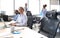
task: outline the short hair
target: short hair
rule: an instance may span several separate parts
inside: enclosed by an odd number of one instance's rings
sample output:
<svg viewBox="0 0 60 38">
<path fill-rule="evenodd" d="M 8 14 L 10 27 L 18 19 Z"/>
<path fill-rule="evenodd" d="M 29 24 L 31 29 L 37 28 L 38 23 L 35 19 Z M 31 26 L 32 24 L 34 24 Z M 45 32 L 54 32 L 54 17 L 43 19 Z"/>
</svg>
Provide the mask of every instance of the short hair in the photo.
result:
<svg viewBox="0 0 60 38">
<path fill-rule="evenodd" d="M 47 5 L 45 5 L 47 4 L 43 5 L 44 9 Z"/>
<path fill-rule="evenodd" d="M 24 4 L 27 6 L 27 3 Z"/>
<path fill-rule="evenodd" d="M 15 10 L 15 12 L 18 12 L 18 10 Z"/>
<path fill-rule="evenodd" d="M 17 10 L 15 10 L 15 14 L 19 14 L 19 11 Z"/>
<path fill-rule="evenodd" d="M 23 7 L 19 7 L 20 10 L 21 8 L 24 12 L 24 8 Z"/>
</svg>

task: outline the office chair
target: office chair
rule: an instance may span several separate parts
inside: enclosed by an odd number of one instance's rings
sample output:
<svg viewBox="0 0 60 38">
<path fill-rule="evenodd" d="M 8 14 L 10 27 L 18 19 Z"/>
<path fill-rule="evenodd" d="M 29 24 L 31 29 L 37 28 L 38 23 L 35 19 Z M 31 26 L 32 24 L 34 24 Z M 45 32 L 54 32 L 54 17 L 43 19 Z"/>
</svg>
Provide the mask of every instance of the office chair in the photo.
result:
<svg viewBox="0 0 60 38">
<path fill-rule="evenodd" d="M 30 16 L 28 16 L 28 20 L 27 23 L 28 27 L 32 29 L 33 22 L 33 18 Z"/>
<path fill-rule="evenodd" d="M 56 13 L 58 14 L 59 15 L 60 15 L 60 11 Z"/>
<path fill-rule="evenodd" d="M 27 11 L 26 15 L 28 16 L 32 16 L 32 15 L 31 11 Z"/>
<path fill-rule="evenodd" d="M 0 21 L 1 23 L 1 19 L 0 17 Z"/>
<path fill-rule="evenodd" d="M 26 16 L 27 14 L 28 21 L 27 22 L 27 26 L 32 29 L 33 21 L 33 17 L 31 13 L 31 11 L 27 11 Z"/>
<path fill-rule="evenodd" d="M 8 15 L 3 15 L 3 19 L 4 21 L 8 21 Z"/>
<path fill-rule="evenodd" d="M 38 32 L 43 31 L 46 33 L 48 33 L 48 38 L 55 38 L 59 24 L 60 23 L 58 19 L 57 20 L 57 16 L 56 12 L 50 11 L 51 12 L 47 12 L 46 17 L 44 17 L 41 21 L 40 31 Z"/>
<path fill-rule="evenodd" d="M 51 19 L 57 19 L 57 15 L 58 15 L 56 11 L 47 11 L 46 16 L 47 17 Z"/>
<path fill-rule="evenodd" d="M 40 17 L 36 17 L 36 23 L 40 23 Z"/>
</svg>

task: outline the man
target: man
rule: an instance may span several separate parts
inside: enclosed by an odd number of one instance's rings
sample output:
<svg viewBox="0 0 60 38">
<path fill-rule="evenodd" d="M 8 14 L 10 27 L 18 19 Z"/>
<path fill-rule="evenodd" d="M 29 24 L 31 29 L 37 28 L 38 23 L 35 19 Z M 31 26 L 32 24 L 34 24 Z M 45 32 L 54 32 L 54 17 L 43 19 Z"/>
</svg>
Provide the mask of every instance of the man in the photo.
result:
<svg viewBox="0 0 60 38">
<path fill-rule="evenodd" d="M 19 11 L 20 14 L 17 15 L 17 19 L 16 19 L 15 23 L 11 23 L 12 26 L 27 26 L 27 18 L 24 14 L 24 10 L 22 6 L 21 8 L 20 6 Z"/>
<path fill-rule="evenodd" d="M 27 3 L 25 3 L 25 11 L 27 14 Z"/>
</svg>

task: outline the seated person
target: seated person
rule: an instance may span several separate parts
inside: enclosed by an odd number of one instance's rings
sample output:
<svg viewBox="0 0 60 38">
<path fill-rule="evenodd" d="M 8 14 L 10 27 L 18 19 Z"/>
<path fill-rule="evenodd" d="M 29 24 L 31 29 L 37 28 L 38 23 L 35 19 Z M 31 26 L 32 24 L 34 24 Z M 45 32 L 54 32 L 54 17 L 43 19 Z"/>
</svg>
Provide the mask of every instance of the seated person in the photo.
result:
<svg viewBox="0 0 60 38">
<path fill-rule="evenodd" d="M 25 8 L 21 7 L 19 9 L 19 13 L 21 14 L 18 14 L 16 19 L 15 21 L 14 19 L 15 23 L 11 23 L 10 25 L 15 26 L 27 26 L 27 17 L 28 16 L 24 15 L 24 9 Z"/>
<path fill-rule="evenodd" d="M 9 21 L 13 20 L 16 21 L 18 14 L 20 14 L 18 10 L 16 10 L 14 11 L 15 15 L 13 17 L 9 17 L 8 19 Z"/>
<path fill-rule="evenodd" d="M 18 14 L 20 14 L 18 10 L 15 10 L 14 14 L 15 12 L 15 14 L 13 18 L 14 21 L 16 21 Z"/>
</svg>

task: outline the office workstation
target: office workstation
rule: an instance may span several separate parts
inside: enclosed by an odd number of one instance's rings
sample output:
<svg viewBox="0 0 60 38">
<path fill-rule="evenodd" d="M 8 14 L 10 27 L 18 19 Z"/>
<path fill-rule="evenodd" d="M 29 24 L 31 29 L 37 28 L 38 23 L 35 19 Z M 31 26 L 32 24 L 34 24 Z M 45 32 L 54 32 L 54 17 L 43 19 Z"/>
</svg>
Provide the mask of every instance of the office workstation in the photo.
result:
<svg viewBox="0 0 60 38">
<path fill-rule="evenodd" d="M 0 0 L 0 38 L 60 38 L 60 0 Z"/>
</svg>

